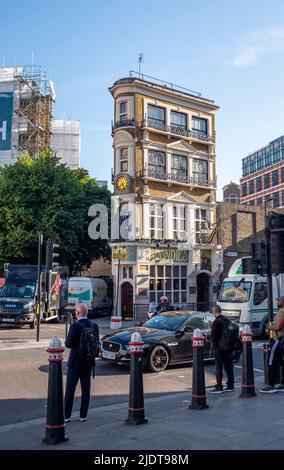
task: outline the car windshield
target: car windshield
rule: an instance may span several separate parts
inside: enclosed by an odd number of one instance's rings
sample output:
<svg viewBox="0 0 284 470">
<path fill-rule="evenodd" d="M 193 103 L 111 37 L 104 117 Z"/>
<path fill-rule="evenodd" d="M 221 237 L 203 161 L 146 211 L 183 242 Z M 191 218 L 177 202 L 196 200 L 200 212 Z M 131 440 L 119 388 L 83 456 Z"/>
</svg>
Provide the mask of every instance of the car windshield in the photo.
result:
<svg viewBox="0 0 284 470">
<path fill-rule="evenodd" d="M 251 282 L 244 281 L 240 281 L 224 281 L 221 290 L 218 300 L 221 302 L 240 303 L 249 302 L 252 284 Z"/>
<path fill-rule="evenodd" d="M 0 297 L 21 298 L 33 298 L 35 291 L 35 285 L 22 285 L 10 284 L 6 284 L 1 288 L 0 293 Z"/>
<path fill-rule="evenodd" d="M 188 319 L 188 317 L 184 315 L 172 316 L 160 315 L 156 315 L 142 325 L 149 328 L 157 329 L 160 329 L 172 331 L 175 331 L 180 328 L 183 323 Z"/>
</svg>

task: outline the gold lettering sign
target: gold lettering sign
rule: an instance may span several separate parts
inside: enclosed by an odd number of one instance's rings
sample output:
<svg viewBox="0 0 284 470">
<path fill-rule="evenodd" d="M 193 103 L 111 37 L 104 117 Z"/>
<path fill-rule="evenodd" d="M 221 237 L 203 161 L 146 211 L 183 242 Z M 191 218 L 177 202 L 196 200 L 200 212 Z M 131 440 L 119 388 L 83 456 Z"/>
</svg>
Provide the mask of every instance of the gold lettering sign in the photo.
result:
<svg viewBox="0 0 284 470">
<path fill-rule="evenodd" d="M 151 256 L 150 254 L 151 261 L 157 261 L 155 262 L 163 261 L 184 262 L 188 262 L 189 257 L 189 253 L 188 250 L 168 249 L 151 249 Z"/>
</svg>

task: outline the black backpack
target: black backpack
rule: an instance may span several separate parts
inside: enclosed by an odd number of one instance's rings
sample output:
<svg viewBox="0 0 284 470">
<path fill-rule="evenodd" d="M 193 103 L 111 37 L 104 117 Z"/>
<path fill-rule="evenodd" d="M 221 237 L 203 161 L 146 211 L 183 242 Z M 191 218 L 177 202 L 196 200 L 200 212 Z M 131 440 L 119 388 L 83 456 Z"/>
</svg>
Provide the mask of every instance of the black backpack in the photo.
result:
<svg viewBox="0 0 284 470">
<path fill-rule="evenodd" d="M 220 350 L 223 351 L 238 352 L 242 353 L 242 343 L 239 336 L 239 328 L 238 324 L 232 321 L 227 318 L 223 318 L 222 320 L 223 324 L 223 329 L 219 344 Z"/>
<path fill-rule="evenodd" d="M 95 358 L 98 354 L 98 338 L 96 337 L 95 330 L 91 327 L 87 326 L 83 326 L 82 329 L 80 337 L 80 341 L 78 351 L 78 355 L 82 360 L 92 364 L 94 363 Z"/>
</svg>

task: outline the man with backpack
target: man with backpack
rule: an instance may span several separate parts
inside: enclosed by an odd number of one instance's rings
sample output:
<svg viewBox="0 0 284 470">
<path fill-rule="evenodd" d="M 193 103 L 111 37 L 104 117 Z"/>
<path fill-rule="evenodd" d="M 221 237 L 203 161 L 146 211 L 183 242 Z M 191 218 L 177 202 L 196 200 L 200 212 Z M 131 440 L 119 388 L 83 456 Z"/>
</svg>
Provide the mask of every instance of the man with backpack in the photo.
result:
<svg viewBox="0 0 284 470">
<path fill-rule="evenodd" d="M 79 380 L 80 380 L 82 394 L 81 399 L 80 416 L 79 421 L 82 422 L 86 421 L 90 398 L 91 380 L 92 370 L 94 379 L 95 358 L 98 354 L 99 348 L 99 333 L 98 326 L 87 318 L 88 308 L 84 303 L 79 303 L 76 308 L 76 312 L 77 321 L 70 326 L 69 332 L 65 342 L 65 346 L 71 349 L 67 366 L 68 366 L 65 399 L 65 422 L 70 422 L 72 411 L 75 391 Z"/>
<path fill-rule="evenodd" d="M 212 343 L 212 347 L 215 359 L 216 371 L 216 384 L 213 390 L 210 390 L 210 393 L 215 393 L 217 394 L 225 392 L 234 392 L 234 381 L 233 358 L 233 351 L 240 345 L 239 334 L 239 330 L 237 325 L 224 316 L 222 314 L 221 306 L 217 305 L 213 308 L 213 314 L 215 319 L 212 325 L 210 338 Z M 222 378 L 223 380 L 223 367 L 227 375 L 227 387 L 223 390 Z"/>
</svg>

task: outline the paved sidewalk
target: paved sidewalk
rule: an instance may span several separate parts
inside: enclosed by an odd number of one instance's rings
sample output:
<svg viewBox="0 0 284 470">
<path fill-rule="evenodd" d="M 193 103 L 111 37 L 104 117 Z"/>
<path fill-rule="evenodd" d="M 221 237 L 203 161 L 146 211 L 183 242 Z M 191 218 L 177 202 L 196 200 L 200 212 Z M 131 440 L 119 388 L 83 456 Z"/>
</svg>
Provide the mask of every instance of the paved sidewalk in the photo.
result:
<svg viewBox="0 0 284 470">
<path fill-rule="evenodd" d="M 102 407 L 90 410 L 87 422 L 81 423 L 77 422 L 78 414 L 74 414 L 73 421 L 67 424 L 66 428 L 69 441 L 63 444 L 50 447 L 42 444 L 41 439 L 45 433 L 45 418 L 4 426 L 0 426 L 0 449 L 31 449 L 44 450 L 49 449 L 68 450 L 105 450 L 109 449 L 118 450 L 134 449 L 139 450 L 190 450 L 269 449 L 284 449 L 284 393 L 269 395 L 258 394 L 256 398 L 239 398 L 240 388 L 238 387 L 234 394 L 224 394 L 216 396 L 208 394 L 207 401 L 209 409 L 200 411 L 188 410 L 188 403 L 191 393 L 178 393 L 152 399 L 145 399 L 146 416 L 149 420 L 148 424 L 137 426 L 129 426 L 123 423 L 127 417 L 127 403 Z M 256 391 L 263 383 L 257 382 Z"/>
</svg>

